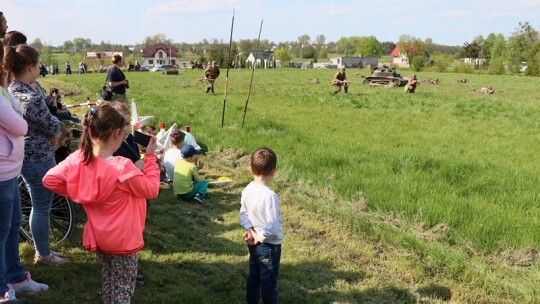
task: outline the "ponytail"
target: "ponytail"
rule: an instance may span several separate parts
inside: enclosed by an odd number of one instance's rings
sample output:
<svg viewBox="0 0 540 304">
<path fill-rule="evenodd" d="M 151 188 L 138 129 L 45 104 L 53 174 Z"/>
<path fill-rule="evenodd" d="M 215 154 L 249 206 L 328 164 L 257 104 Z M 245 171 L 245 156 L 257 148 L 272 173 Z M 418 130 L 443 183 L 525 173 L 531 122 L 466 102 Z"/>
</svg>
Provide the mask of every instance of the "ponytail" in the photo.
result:
<svg viewBox="0 0 540 304">
<path fill-rule="evenodd" d="M 113 133 L 117 130 L 122 130 L 126 124 L 125 118 L 116 110 L 107 104 L 103 104 L 95 108 L 91 108 L 85 115 L 82 122 L 83 128 L 83 134 L 80 141 L 80 148 L 82 151 L 84 164 L 88 165 L 93 162 L 95 157 L 93 153 L 93 140 L 99 140 L 107 143 Z"/>
</svg>

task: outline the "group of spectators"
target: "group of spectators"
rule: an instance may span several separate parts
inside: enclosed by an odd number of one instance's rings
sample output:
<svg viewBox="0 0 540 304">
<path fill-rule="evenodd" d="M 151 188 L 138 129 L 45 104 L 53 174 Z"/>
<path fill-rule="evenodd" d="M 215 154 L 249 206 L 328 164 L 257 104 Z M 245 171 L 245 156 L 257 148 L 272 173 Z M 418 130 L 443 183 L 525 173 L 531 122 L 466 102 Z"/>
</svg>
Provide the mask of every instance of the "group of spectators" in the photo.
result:
<svg viewBox="0 0 540 304">
<path fill-rule="evenodd" d="M 48 285 L 34 281 L 22 265 L 19 258 L 19 230 L 21 223 L 21 210 L 18 177 L 21 175 L 29 190 L 32 202 L 32 210 L 30 216 L 30 227 L 33 236 L 35 250 L 34 263 L 38 265 L 61 265 L 69 262 L 59 253 L 52 251 L 49 239 L 49 217 L 53 193 L 43 186 L 42 179 L 46 172 L 55 165 L 55 148 L 60 137 L 61 123 L 59 119 L 52 115 L 46 105 L 44 91 L 36 80 L 40 72 L 39 52 L 26 44 L 26 38 L 22 33 L 15 31 L 7 32 L 7 18 L 0 12 L 0 35 L 3 39 L 2 43 L 0 73 L 0 165 L 0 302 L 16 301 L 16 294 L 20 292 L 38 293 L 49 289 Z"/>
<path fill-rule="evenodd" d="M 87 111 L 82 120 L 73 116 L 62 106 L 59 89 L 51 89 L 48 96 L 37 80 L 40 73 L 39 51 L 26 44 L 26 37 L 18 31 L 7 32 L 7 19 L 0 11 L 0 36 L 3 40 L 0 52 L 0 303 L 17 303 L 17 295 L 25 292 L 34 294 L 49 290 L 48 284 L 36 282 L 24 268 L 19 257 L 19 230 L 21 226 L 21 202 L 19 188 L 19 176 L 24 181 L 30 195 L 32 206 L 30 224 L 35 250 L 34 265 L 60 266 L 70 262 L 63 254 L 52 250 L 49 237 L 51 205 L 54 193 L 70 198 L 84 207 L 88 220 L 83 231 L 83 245 L 88 251 L 95 252 L 102 269 L 102 294 L 104 303 L 130 303 L 137 281 L 144 280 L 144 276 L 138 273 L 138 251 L 144 247 L 143 235 L 148 201 L 159 194 L 160 172 L 156 155 L 157 144 L 154 127 L 140 129 L 150 137 L 146 145 L 140 146 L 131 132 L 131 117 L 126 95 L 129 83 L 121 69 L 123 57 L 114 55 L 105 81 L 113 93 L 112 98 Z M 246 301 L 256 303 L 262 298 L 265 303 L 277 303 L 277 283 L 283 235 L 278 197 L 267 187 L 275 172 L 277 157 L 269 148 L 257 149 L 252 155 L 250 170 L 255 179 L 242 193 L 240 222 L 245 231 L 243 236 L 250 251 L 250 273 L 247 280 Z M 172 188 L 179 199 L 204 203 L 208 182 L 201 178 L 198 172 L 203 166 L 196 156 L 202 152 L 189 143 L 189 132 L 176 131 L 171 134 L 173 147 L 166 152 L 163 159 L 166 175 L 173 180 Z M 61 161 L 56 158 L 56 152 L 66 138 L 65 119 L 81 124 L 82 129 L 79 149 Z M 219 69 L 214 62 L 204 74 L 210 84 L 206 92 L 213 92 L 213 83 L 219 75 Z M 258 263 L 270 255 L 270 262 Z M 263 218 L 259 215 L 269 211 L 272 213 Z"/>
<path fill-rule="evenodd" d="M 43 66 L 39 60 L 40 53 L 34 48 L 28 45 L 26 36 L 18 31 L 7 31 L 8 27 L 6 16 L 0 12 L 0 37 L 2 41 L 0 52 L 0 272 L 0 303 L 17 301 L 16 295 L 21 292 L 38 293 L 49 289 L 48 285 L 34 281 L 29 272 L 25 271 L 19 259 L 19 231 L 22 219 L 19 186 L 20 177 L 28 189 L 32 205 L 29 222 L 35 250 L 34 265 L 63 265 L 70 262 L 63 254 L 52 250 L 50 239 L 50 212 L 54 193 L 44 186 L 43 179 L 47 172 L 57 165 L 57 149 L 64 147 L 67 130 L 62 120 L 68 120 L 74 123 L 81 123 L 80 119 L 72 115 L 61 102 L 62 96 L 57 88 L 52 88 L 48 95 L 37 79 L 42 72 Z M 114 90 L 113 99 L 126 101 L 125 92 L 128 82 L 119 68 L 122 58 L 118 56 L 113 59 L 113 64 L 107 76 L 108 85 Z M 70 70 L 69 63 L 66 63 L 66 71 Z"/>
</svg>

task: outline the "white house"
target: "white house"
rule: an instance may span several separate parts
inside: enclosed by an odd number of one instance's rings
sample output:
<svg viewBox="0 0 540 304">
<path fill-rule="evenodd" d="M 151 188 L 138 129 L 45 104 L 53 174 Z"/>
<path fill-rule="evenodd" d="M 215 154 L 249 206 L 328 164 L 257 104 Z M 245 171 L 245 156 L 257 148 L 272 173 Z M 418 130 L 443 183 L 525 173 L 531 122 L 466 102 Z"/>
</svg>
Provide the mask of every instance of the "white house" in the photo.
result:
<svg viewBox="0 0 540 304">
<path fill-rule="evenodd" d="M 357 56 L 355 57 L 337 57 L 329 59 L 331 65 L 335 65 L 338 68 L 365 68 L 369 66 L 378 66 L 378 57 L 365 57 Z"/>
<path fill-rule="evenodd" d="M 170 45 L 162 43 L 159 43 L 154 45 L 146 47 L 141 50 L 143 60 L 143 64 L 147 66 L 155 66 L 156 64 L 165 65 L 174 65 L 178 64 L 178 56 L 179 50 L 174 45 Z"/>
<path fill-rule="evenodd" d="M 406 54 L 401 52 L 398 46 L 396 46 L 396 48 L 392 51 L 391 56 L 393 57 L 392 61 L 392 65 L 397 67 L 406 68 L 410 67 L 410 63 L 408 58 Z"/>
<path fill-rule="evenodd" d="M 254 53 L 254 52 L 250 53 L 246 60 L 246 67 L 251 68 L 254 63 L 256 68 L 276 68 L 274 56 L 274 52 L 270 51 L 266 51 L 264 52 L 258 52 Z"/>
</svg>

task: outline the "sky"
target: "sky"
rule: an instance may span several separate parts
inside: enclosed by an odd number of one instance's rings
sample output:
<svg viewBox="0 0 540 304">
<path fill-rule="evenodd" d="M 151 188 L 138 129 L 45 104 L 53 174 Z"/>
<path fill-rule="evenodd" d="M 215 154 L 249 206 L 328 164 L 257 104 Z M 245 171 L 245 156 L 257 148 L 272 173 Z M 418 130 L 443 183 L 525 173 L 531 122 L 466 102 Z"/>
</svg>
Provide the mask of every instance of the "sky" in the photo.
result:
<svg viewBox="0 0 540 304">
<path fill-rule="evenodd" d="M 39 37 L 44 44 L 57 46 L 75 38 L 91 39 L 92 43 L 108 42 L 128 45 L 142 43 L 146 37 L 161 33 L 176 43 L 184 42 L 191 43 L 200 42 L 204 39 L 228 42 L 233 11 L 235 15 L 233 41 L 258 38 L 260 24 L 263 19 L 261 38 L 274 42 L 297 41 L 299 36 L 307 34 L 314 43 L 317 35 L 325 35 L 326 42 L 335 41 L 342 37 L 374 35 L 380 42 L 387 41 L 397 42 L 402 34 L 422 39 L 431 38 L 433 43 L 460 46 L 480 35 L 485 37 L 491 33 L 502 34 L 507 37 L 511 35 L 521 22 L 529 22 L 536 30 L 540 30 L 540 0 L 516 0 L 510 1 L 488 0 L 409 0 L 405 1 L 389 0 L 384 1 L 370 0 L 210 0 L 43 0 L 0 0 L 0 9 L 7 18 L 9 29 L 24 32 L 30 42 Z"/>
</svg>

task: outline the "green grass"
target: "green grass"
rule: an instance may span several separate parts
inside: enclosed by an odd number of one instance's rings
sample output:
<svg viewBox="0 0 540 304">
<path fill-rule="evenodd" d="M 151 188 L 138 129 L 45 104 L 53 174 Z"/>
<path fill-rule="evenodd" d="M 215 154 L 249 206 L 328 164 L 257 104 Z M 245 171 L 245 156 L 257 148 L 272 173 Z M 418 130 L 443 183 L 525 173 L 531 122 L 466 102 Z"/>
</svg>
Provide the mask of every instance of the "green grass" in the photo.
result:
<svg viewBox="0 0 540 304">
<path fill-rule="evenodd" d="M 134 303 L 242 303 L 244 291 L 243 283 L 247 272 L 247 257 L 237 221 L 240 191 L 248 182 L 246 155 L 256 147 L 267 144 L 278 153 L 278 175 L 273 184 L 282 201 L 286 236 L 280 283 L 281 303 L 441 303 L 448 300 L 461 303 L 540 303 L 539 255 L 532 248 L 540 248 L 539 201 L 538 188 L 540 168 L 537 158 L 540 95 L 537 91 L 539 79 L 528 77 L 417 73 L 418 78 L 442 78 L 440 85 L 420 84 L 416 94 L 404 94 L 402 89 L 368 88 L 354 73 L 368 74 L 365 70 L 348 70 L 351 94 L 332 96 L 333 87 L 329 85 L 334 70 L 256 70 L 244 128 L 241 123 L 251 72 L 246 70 L 230 70 L 224 129 L 221 125 L 223 95 L 206 95 L 204 86 L 199 81 L 202 71 L 181 70 L 177 77 L 153 73 L 126 73 L 130 83 L 129 98 L 136 98 L 140 115 L 155 115 L 155 123 L 190 125 L 194 134 L 211 152 L 203 158 L 207 165 L 203 173 L 210 180 L 222 175 L 234 177 L 235 183 L 225 188 L 211 189 L 208 206 L 179 203 L 165 188 L 149 210 L 145 249 L 141 252 L 140 267 L 149 279 L 147 286 L 137 288 Z M 31 298 L 35 302 L 50 303 L 66 297 L 71 302 L 94 303 L 99 300 L 100 274 L 94 258 L 80 248 L 80 235 L 74 235 L 70 242 L 60 245 L 74 260 L 70 266 L 50 270 L 30 267 L 35 277 L 51 284 L 51 293 Z M 104 74 L 66 75 L 41 78 L 46 87 L 57 86 L 63 90 L 69 103 L 95 97 L 105 78 Z M 493 95 L 474 94 L 471 90 L 490 85 L 502 91 Z M 23 245 L 23 257 L 27 263 L 33 253 L 28 245 Z M 224 69 L 215 92 L 223 92 L 225 73 Z M 323 83 L 316 85 L 309 84 L 308 79 L 318 77 Z M 64 286 L 65 282 L 75 283 L 77 292 Z M 454 80 L 467 78 L 468 84 L 459 84 Z"/>
</svg>

